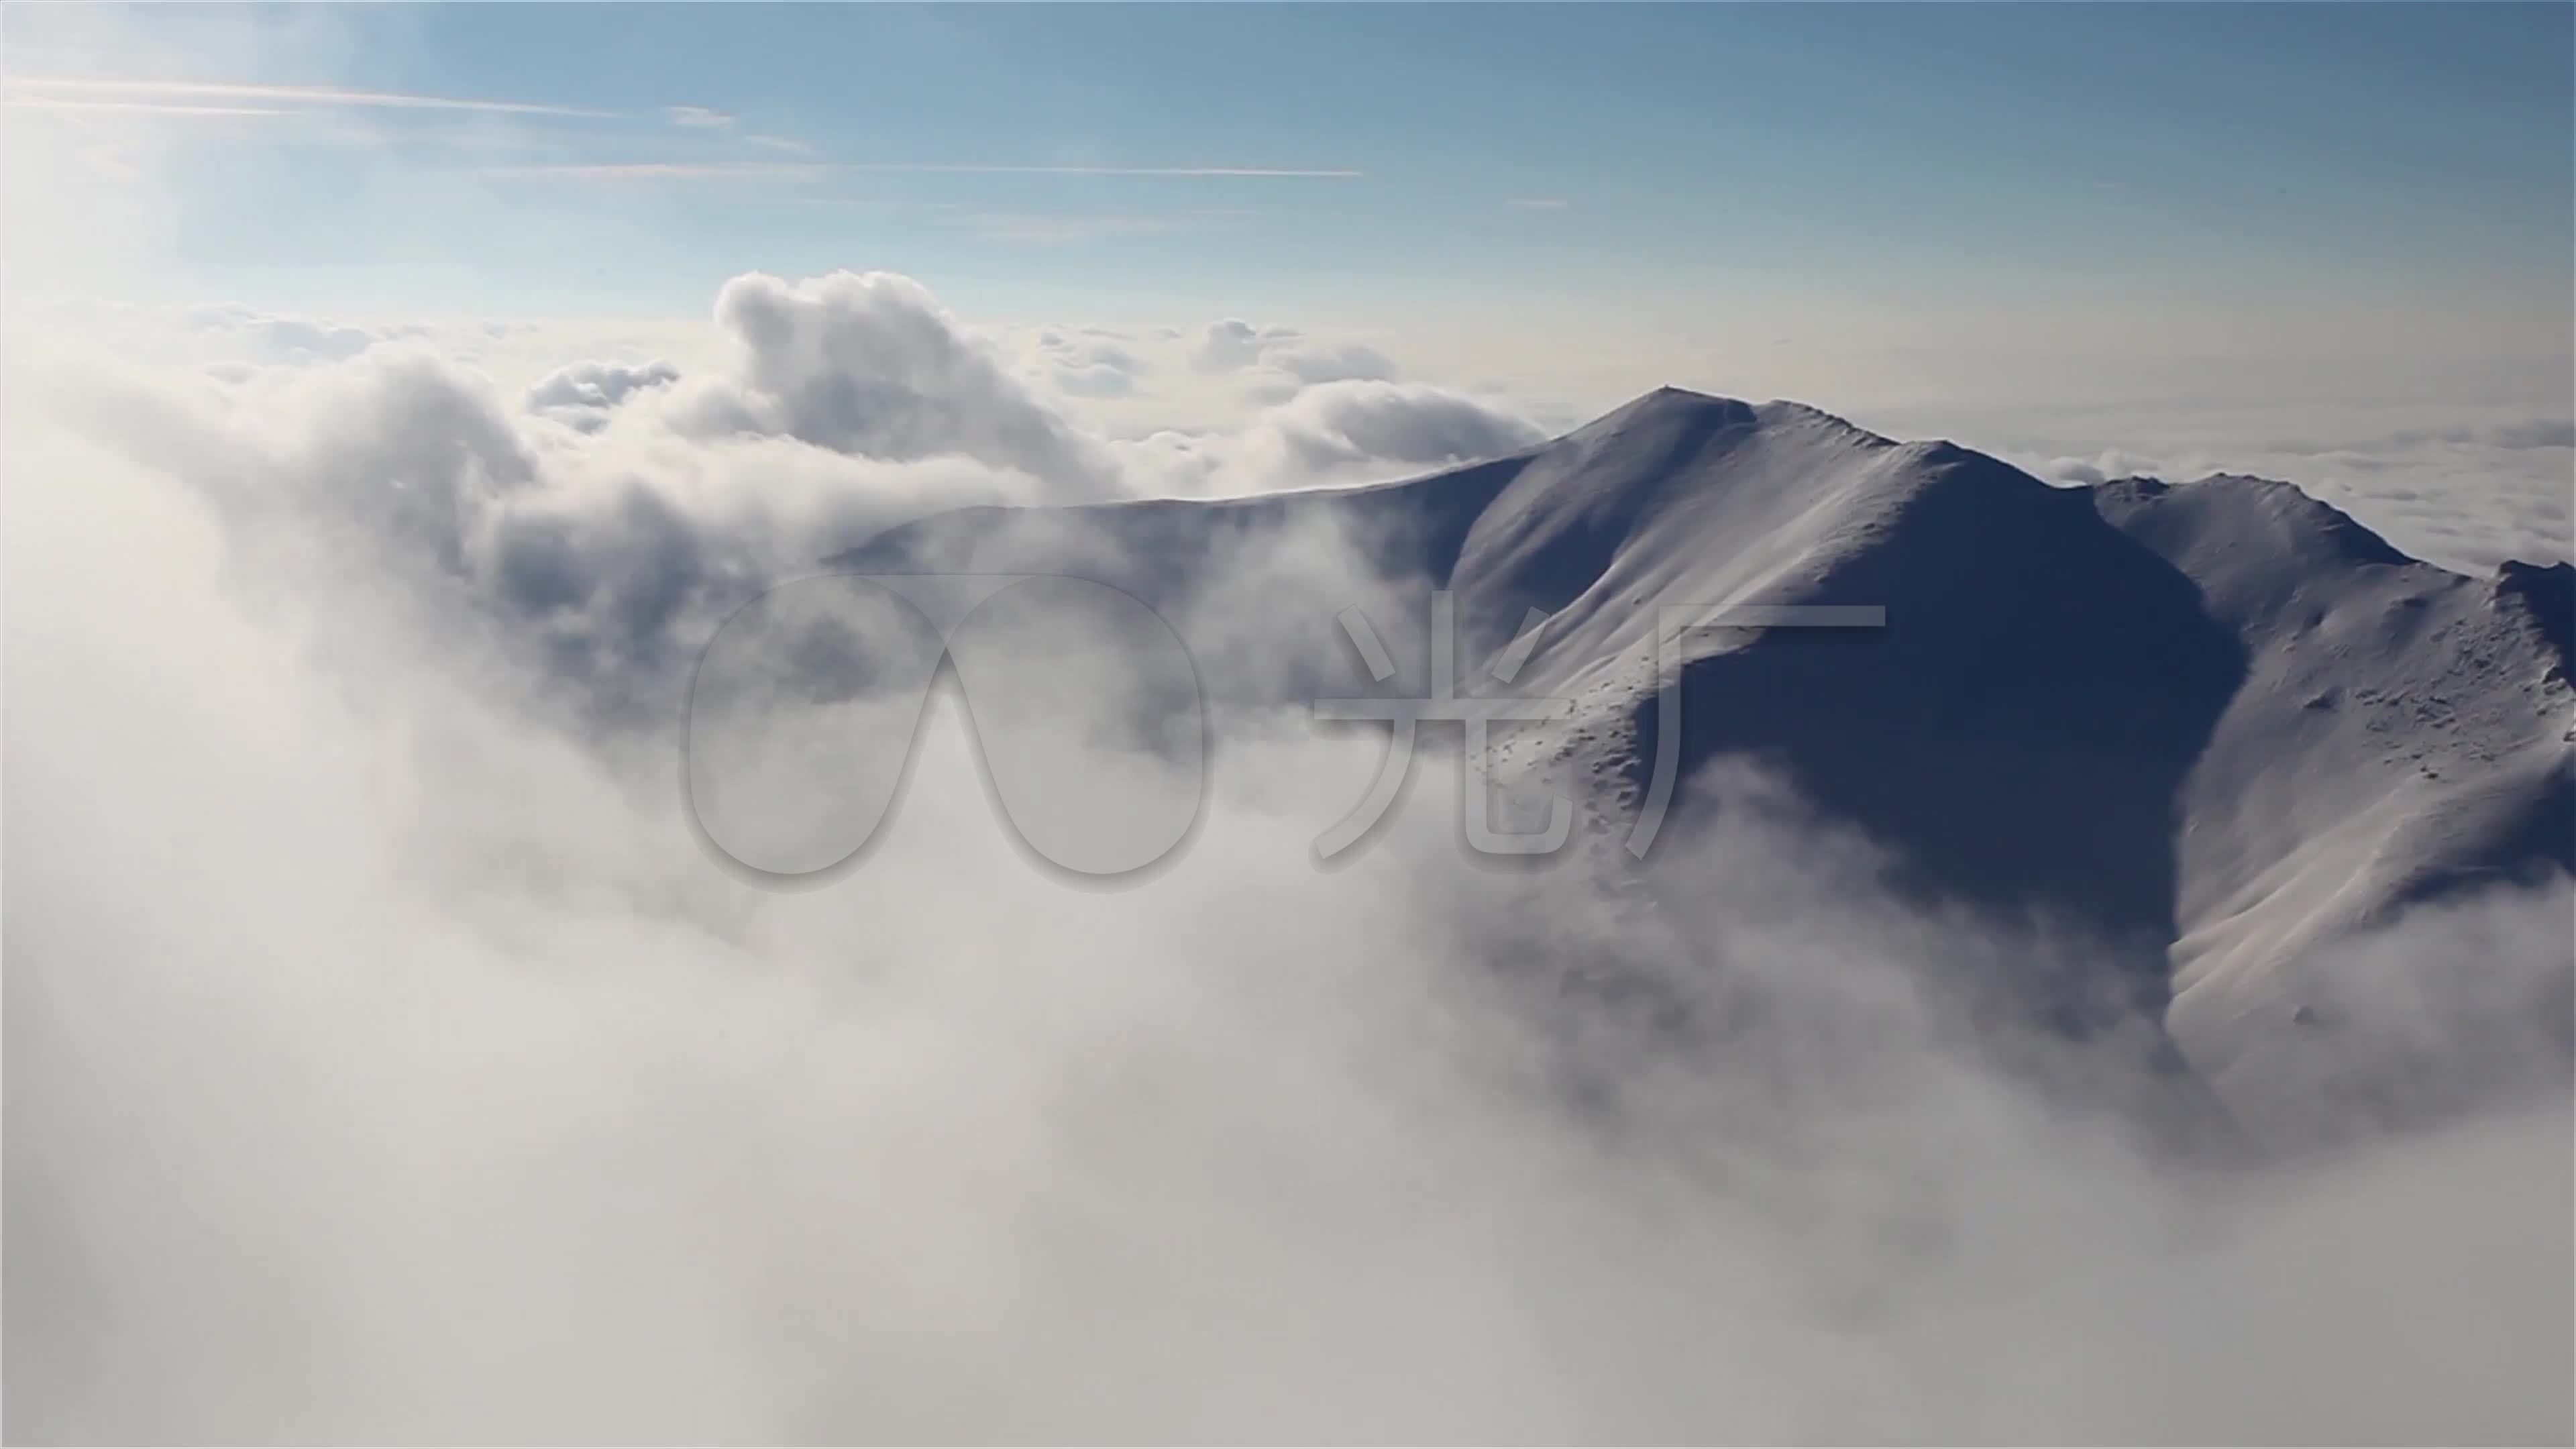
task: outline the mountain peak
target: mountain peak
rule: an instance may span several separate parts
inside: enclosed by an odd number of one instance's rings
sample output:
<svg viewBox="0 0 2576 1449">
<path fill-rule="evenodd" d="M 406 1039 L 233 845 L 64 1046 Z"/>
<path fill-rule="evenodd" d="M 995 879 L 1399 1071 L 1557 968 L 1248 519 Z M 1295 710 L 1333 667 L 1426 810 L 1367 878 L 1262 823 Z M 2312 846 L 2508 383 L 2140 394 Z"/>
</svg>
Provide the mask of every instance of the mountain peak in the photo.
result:
<svg viewBox="0 0 2576 1449">
<path fill-rule="evenodd" d="M 1640 424 L 1655 426 L 1689 425 L 1708 431 L 1736 428 L 1806 427 L 1830 429 L 1862 442 L 1883 443 L 1890 441 L 1830 412 L 1806 403 L 1782 399 L 1756 404 L 1740 399 L 1668 385 L 1647 392 L 1587 423 L 1579 432 L 1619 432 Z"/>
<path fill-rule="evenodd" d="M 1717 426 L 1749 426 L 1757 420 L 1754 406 L 1742 400 L 1707 394 L 1669 385 L 1654 389 L 1604 414 L 1585 428 L 1616 428 L 1639 422 L 1689 420 Z"/>
<path fill-rule="evenodd" d="M 2417 562 L 2347 513 L 2291 482 L 2245 474 L 2213 473 L 2192 482 L 2174 483 L 2147 475 L 2112 479 L 2094 487 L 2095 500 L 2117 521 L 2138 517 L 2138 524 L 2120 524 L 2162 539 L 2156 546 L 2170 553 L 2189 547 L 2241 552 L 2247 542 L 2259 539 L 2288 554 L 2384 565 L 2405 565 Z M 2161 523 L 2147 523 L 2142 516 L 2149 511 L 2162 515 Z M 2185 545 L 2186 536 L 2197 537 L 2197 543 Z"/>
</svg>

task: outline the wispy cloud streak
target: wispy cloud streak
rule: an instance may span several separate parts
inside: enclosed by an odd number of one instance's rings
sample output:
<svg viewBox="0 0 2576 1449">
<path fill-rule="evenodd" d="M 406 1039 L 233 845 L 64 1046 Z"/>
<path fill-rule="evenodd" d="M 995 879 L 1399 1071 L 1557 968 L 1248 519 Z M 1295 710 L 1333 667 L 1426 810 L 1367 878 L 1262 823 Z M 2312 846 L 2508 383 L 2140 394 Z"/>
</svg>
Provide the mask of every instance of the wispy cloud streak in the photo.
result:
<svg viewBox="0 0 2576 1449">
<path fill-rule="evenodd" d="M 198 97 L 222 100 L 264 101 L 305 105 L 421 109 L 588 118 L 614 117 L 614 112 L 544 103 L 457 98 L 355 90 L 324 86 L 112 78 L 12 76 L 5 82 L 14 99 L 23 94 L 32 99 L 102 97 Z"/>
<path fill-rule="evenodd" d="M 619 180 L 690 180 L 806 178 L 821 174 L 827 168 L 807 163 L 783 162 L 654 162 L 550 164 L 485 168 L 482 174 L 503 178 Z"/>
<path fill-rule="evenodd" d="M 1354 169 L 1238 167 L 1226 166 L 1156 167 L 1085 165 L 1023 165 L 879 162 L 875 163 L 848 163 L 840 169 L 868 172 L 950 174 L 1103 175 L 1128 176 L 1293 178 L 1359 179 L 1367 173 Z"/>
<path fill-rule="evenodd" d="M 833 173 L 895 173 L 1003 175 L 1099 175 L 1189 178 L 1357 178 L 1366 174 L 1355 170 L 1242 168 L 1223 167 L 1085 167 L 757 161 L 654 161 L 558 164 L 497 168 L 493 174 L 599 180 L 683 180 L 812 177 Z M 761 144 L 789 152 L 809 151 L 803 143 L 781 138 L 755 137 Z"/>
<path fill-rule="evenodd" d="M 183 117 L 273 117 L 291 114 L 288 110 L 276 108 L 153 103 L 141 101 L 87 100 L 10 94 L 0 98 L 0 104 L 9 108 L 79 114 L 105 113 Z"/>
</svg>

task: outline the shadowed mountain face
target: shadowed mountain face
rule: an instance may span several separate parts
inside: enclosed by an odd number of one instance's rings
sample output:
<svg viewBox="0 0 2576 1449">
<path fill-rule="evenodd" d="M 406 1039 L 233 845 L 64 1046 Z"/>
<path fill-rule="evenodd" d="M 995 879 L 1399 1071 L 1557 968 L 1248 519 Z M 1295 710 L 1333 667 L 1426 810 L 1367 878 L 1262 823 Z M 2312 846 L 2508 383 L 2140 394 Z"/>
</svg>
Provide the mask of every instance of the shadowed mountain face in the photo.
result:
<svg viewBox="0 0 2576 1449">
<path fill-rule="evenodd" d="M 1683 765 L 1746 752 L 1776 763 L 1807 800 L 1894 850 L 1899 881 L 1919 894 L 2071 922 L 2101 942 L 2107 972 L 2096 980 L 2052 983 L 2043 1010 L 2068 1027 L 2096 1026 L 2128 1008 L 2161 1016 L 2166 1000 L 2165 946 L 2175 937 L 2177 808 L 2183 784 L 2245 672 L 2239 639 L 2201 611 L 2196 589 L 2098 516 L 2083 495 L 2051 489 L 1981 455 L 1949 450 L 1930 455 L 1886 542 L 1847 559 L 1795 601 L 1884 604 L 1886 628 L 1857 632 L 1780 630 L 1685 665 L 1680 677 Z M 1638 708 L 1638 762 L 1654 759 L 1656 708 Z"/>
<path fill-rule="evenodd" d="M 1398 484 L 1240 500 L 958 512 L 899 529 L 833 562 L 840 567 L 1066 571 L 1170 607 L 1231 566 L 1245 540 L 1311 530 L 1362 550 L 1388 579 L 1455 591 L 1464 661 L 1480 661 L 1544 615 L 1510 694 L 1574 698 L 1577 718 L 1539 737 L 1537 755 L 1595 786 L 1585 805 L 1613 830 L 1644 794 L 1661 741 L 1658 685 L 1678 687 L 1681 776 L 1735 756 L 1767 761 L 1824 815 L 1858 827 L 1888 852 L 1895 884 L 1916 894 L 2071 927 L 2096 944 L 2086 979 L 2006 983 L 2040 1016 L 2081 1034 L 2140 1013 L 2164 1020 L 2202 1076 L 2250 1082 L 2277 1020 L 2311 1022 L 2335 944 L 2413 908 L 2508 883 L 2562 882 L 2576 867 L 2569 681 L 2576 570 L 2513 565 L 2483 582 L 2410 560 L 2360 524 L 2284 483 L 2224 476 L 2178 486 L 2141 478 L 2064 490 L 1952 444 L 1897 444 L 1795 403 L 1749 404 L 1665 389 L 1528 453 Z M 1371 685 L 1325 624 L 1346 600 L 1287 598 L 1315 613 L 1314 654 L 1237 679 L 1221 661 L 1209 674 L 1218 695 L 1389 693 L 1414 676 Z M 1680 613 L 1751 604 L 1880 604 L 1886 627 L 1674 633 Z M 2547 962 L 2534 990 L 2563 995 L 2576 963 Z M 1680 792 L 1671 829 L 1707 806 Z M 1377 619 L 1389 639 L 1420 636 L 1410 622 Z"/>
</svg>

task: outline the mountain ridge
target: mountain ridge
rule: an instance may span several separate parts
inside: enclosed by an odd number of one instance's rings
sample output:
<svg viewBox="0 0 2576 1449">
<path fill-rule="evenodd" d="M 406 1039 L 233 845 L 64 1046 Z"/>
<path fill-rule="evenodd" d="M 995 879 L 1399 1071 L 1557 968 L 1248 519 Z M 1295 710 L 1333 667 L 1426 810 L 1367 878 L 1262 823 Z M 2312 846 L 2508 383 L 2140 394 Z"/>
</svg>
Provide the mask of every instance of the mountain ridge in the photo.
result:
<svg viewBox="0 0 2576 1449">
<path fill-rule="evenodd" d="M 1278 527 L 1323 526 L 1360 543 L 1383 574 L 1453 591 L 1466 659 L 1481 660 L 1543 616 L 1509 692 L 1574 699 L 1575 719 L 1507 744 L 1515 768 L 1574 782 L 1588 813 L 1607 826 L 1637 807 L 1659 749 L 1658 692 L 1678 691 L 1681 771 L 1739 755 L 1767 762 L 1827 816 L 1856 826 L 1890 853 L 1892 881 L 1925 897 L 2069 921 L 2101 945 L 2092 978 L 2051 984 L 2041 1014 L 2081 1032 L 2130 1015 L 2154 1019 L 2242 1115 L 2260 1119 L 2294 1110 L 2268 1082 L 2320 1032 L 2283 1033 L 2281 1022 L 2367 1017 L 2368 1002 L 2326 1009 L 2337 946 L 2412 910 L 2505 884 L 2563 882 L 2576 872 L 2576 697 L 2569 693 L 2576 568 L 2512 564 L 2481 580 L 2417 560 L 2293 483 L 2218 473 L 2186 484 L 2136 477 L 2062 488 L 1955 442 L 1896 442 L 1805 403 L 1753 403 L 1664 387 L 1533 449 L 1392 483 L 1213 502 L 1169 500 L 941 515 L 891 531 L 830 565 L 1078 572 L 1163 607 L 1226 561 L 1228 541 Z M 1887 626 L 1868 631 L 1732 630 L 1671 645 L 1663 610 L 1757 604 L 1883 605 Z M 1321 656 L 1285 677 L 1387 691 Z M 2567 995 L 2576 963 L 2544 962 L 2531 992 Z M 2330 1091 L 2394 1112 L 2378 1087 Z"/>
</svg>

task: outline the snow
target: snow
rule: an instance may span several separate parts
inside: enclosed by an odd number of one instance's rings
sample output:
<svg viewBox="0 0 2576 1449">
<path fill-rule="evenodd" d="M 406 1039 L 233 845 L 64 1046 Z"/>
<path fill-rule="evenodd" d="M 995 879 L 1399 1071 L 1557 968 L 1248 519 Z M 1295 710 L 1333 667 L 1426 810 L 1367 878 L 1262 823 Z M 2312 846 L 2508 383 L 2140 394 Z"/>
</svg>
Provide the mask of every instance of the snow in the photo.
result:
<svg viewBox="0 0 2576 1449">
<path fill-rule="evenodd" d="M 1664 388 L 1526 453 L 1395 484 L 1236 499 L 969 511 L 909 525 L 833 562 L 853 567 L 1060 569 L 1116 585 L 1153 604 L 1226 564 L 1228 541 L 1264 529 L 1314 528 L 1365 544 L 1388 577 L 1454 591 L 1472 677 L 1537 608 L 1546 619 L 1506 694 L 1573 698 L 1574 718 L 1523 737 L 1514 757 L 1531 776 L 1580 795 L 1600 837 L 1625 829 L 1655 755 L 1657 690 L 1680 690 L 1684 772 L 1740 755 L 1766 762 L 1825 814 L 1856 825 L 1891 853 L 1898 885 L 1927 897 L 2065 923 L 2101 943 L 2090 979 L 1989 983 L 2075 1033 L 2106 1031 L 2124 1016 L 2162 1020 L 2182 1058 L 2248 1121 L 2287 1121 L 2324 1097 L 2404 1097 L 2384 1080 L 2320 1082 L 2302 1065 L 2317 1038 L 2475 1036 L 2497 1014 L 2546 1017 L 2576 976 L 2567 940 L 2507 944 L 2466 1019 L 2373 1023 L 2373 1013 L 2421 1012 L 2428 994 L 2335 980 L 2350 943 L 2416 909 L 2466 909 L 2499 882 L 2562 889 L 2576 866 L 2576 702 L 2569 689 L 2569 569 L 2519 566 L 2480 580 L 2409 559 L 2364 526 L 2287 483 L 2224 475 L 2182 484 L 2131 478 L 2068 490 L 1951 443 L 1897 443 L 1795 402 L 1755 404 Z M 1748 605 L 1884 605 L 1883 630 L 1728 630 L 1658 649 L 1659 611 Z M 1339 695 L 1369 688 L 1321 628 L 1315 658 L 1259 675 Z M 1651 853 L 1638 872 L 1652 891 L 1689 888 L 1655 877 Z M 1348 601 L 1313 599 L 1319 622 Z"/>
</svg>

